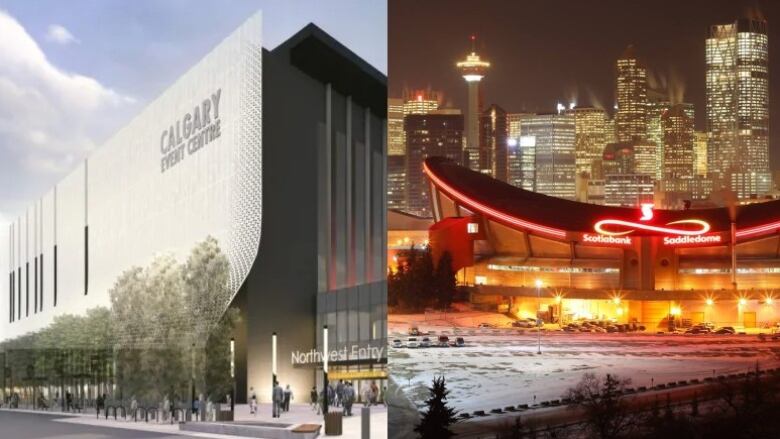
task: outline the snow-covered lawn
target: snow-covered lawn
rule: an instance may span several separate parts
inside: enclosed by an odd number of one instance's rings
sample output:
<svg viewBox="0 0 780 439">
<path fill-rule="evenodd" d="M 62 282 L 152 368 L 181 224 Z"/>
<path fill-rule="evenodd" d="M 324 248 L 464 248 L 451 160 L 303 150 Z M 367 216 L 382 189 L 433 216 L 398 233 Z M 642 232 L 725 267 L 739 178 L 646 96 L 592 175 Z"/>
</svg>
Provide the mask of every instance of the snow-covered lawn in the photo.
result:
<svg viewBox="0 0 780 439">
<path fill-rule="evenodd" d="M 454 328 L 452 324 L 474 326 L 482 322 L 502 324 L 501 314 L 474 312 L 447 315 L 447 321 L 441 316 L 429 315 L 426 322 L 425 316 L 390 316 L 390 339 L 407 340 L 406 331 L 411 321 L 415 323 L 435 341 L 439 335 L 446 334 L 452 339 L 456 332 L 465 338 L 467 346 L 461 348 L 389 349 L 389 360 L 392 374 L 405 394 L 420 407 L 427 394 L 426 388 L 436 375 L 445 375 L 450 392 L 449 402 L 460 411 L 487 410 L 525 403 L 533 404 L 535 394 L 537 402 L 560 398 L 567 389 L 577 383 L 585 371 L 600 374 L 609 373 L 632 379 L 632 387 L 650 386 L 652 378 L 655 384 L 749 370 L 758 363 L 765 368 L 780 366 L 780 342 L 768 341 L 762 342 L 752 335 L 713 336 L 707 335 L 594 334 L 544 333 L 542 337 L 542 355 L 537 355 L 536 333 L 519 334 L 515 329 L 496 329 Z"/>
</svg>

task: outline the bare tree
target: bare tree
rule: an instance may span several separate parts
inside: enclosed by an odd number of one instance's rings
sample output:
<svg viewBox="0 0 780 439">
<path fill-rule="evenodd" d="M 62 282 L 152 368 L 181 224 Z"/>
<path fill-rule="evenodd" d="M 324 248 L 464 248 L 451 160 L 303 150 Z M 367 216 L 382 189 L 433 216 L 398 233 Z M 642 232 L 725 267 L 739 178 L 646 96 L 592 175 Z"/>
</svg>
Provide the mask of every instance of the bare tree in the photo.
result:
<svg viewBox="0 0 780 439">
<path fill-rule="evenodd" d="M 626 387 L 630 384 L 630 379 L 621 379 L 614 375 L 608 374 L 602 379 L 591 373 L 586 373 L 575 387 L 569 389 L 565 395 L 573 402 L 572 408 L 579 407 L 583 409 L 586 417 L 585 421 L 593 438 L 610 439 L 626 437 L 635 426 L 636 415 L 632 413 L 622 396 Z"/>
</svg>

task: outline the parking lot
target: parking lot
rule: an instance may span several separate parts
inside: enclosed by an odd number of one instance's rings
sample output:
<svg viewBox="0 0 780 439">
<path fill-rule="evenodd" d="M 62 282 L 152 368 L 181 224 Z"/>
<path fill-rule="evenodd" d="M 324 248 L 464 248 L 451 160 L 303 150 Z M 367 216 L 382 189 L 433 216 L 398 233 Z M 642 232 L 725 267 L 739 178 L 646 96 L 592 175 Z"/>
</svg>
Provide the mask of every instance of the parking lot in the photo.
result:
<svg viewBox="0 0 780 439">
<path fill-rule="evenodd" d="M 390 347 L 389 358 L 393 366 L 391 372 L 405 394 L 416 404 L 421 404 L 427 395 L 426 390 L 434 376 L 445 375 L 450 391 L 449 402 L 459 410 L 472 411 L 560 398 L 566 389 L 576 384 L 585 372 L 600 374 L 610 373 L 632 379 L 634 386 L 645 386 L 681 380 L 703 379 L 710 376 L 746 371 L 758 365 L 766 368 L 780 366 L 780 341 L 744 334 L 686 334 L 682 331 L 660 334 L 644 332 L 567 332 L 554 325 L 546 325 L 541 334 L 541 355 L 537 354 L 537 328 L 514 328 L 506 324 L 480 328 L 478 323 L 469 328 L 424 324 L 418 325 L 422 335 L 415 337 L 420 341 L 427 336 L 432 346 L 406 348 L 408 325 L 390 325 L 390 340 L 400 340 L 405 347 Z M 432 345 L 443 335 L 450 338 L 463 337 L 463 347 L 443 349 Z"/>
</svg>

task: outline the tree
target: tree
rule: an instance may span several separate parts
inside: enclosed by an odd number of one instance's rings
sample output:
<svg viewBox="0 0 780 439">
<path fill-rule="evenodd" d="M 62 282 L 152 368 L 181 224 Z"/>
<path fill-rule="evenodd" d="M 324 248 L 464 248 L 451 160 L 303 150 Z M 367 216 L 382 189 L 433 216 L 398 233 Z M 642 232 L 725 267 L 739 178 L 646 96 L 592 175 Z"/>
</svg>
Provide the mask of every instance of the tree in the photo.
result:
<svg viewBox="0 0 780 439">
<path fill-rule="evenodd" d="M 456 274 L 452 266 L 452 257 L 450 253 L 445 251 L 439 259 L 434 275 L 434 290 L 438 308 L 447 309 L 452 303 L 457 292 L 456 279 Z"/>
<path fill-rule="evenodd" d="M 433 379 L 433 386 L 428 388 L 431 396 L 424 402 L 427 406 L 427 411 L 422 413 L 421 421 L 415 428 L 415 432 L 419 433 L 419 437 L 423 439 L 446 439 L 454 436 L 454 433 L 448 428 L 453 424 L 457 422 L 456 411 L 448 406 L 446 400 L 449 392 L 446 388 L 445 378 L 443 376 Z"/>
<path fill-rule="evenodd" d="M 630 379 L 620 379 L 615 375 L 609 374 L 602 380 L 592 373 L 586 373 L 581 380 L 575 387 L 568 389 L 567 396 L 575 404 L 571 407 L 579 406 L 585 410 L 586 421 L 595 437 L 606 439 L 618 438 L 624 435 L 635 426 L 635 416 L 632 414 L 622 396 L 626 387 L 630 383 Z"/>
</svg>

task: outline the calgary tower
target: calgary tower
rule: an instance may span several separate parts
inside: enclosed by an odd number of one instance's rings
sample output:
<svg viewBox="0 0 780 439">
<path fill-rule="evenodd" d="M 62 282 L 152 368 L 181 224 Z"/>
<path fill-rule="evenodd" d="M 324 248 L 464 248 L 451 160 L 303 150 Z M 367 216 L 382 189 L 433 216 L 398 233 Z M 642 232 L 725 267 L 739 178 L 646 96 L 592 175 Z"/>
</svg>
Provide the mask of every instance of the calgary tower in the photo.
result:
<svg viewBox="0 0 780 439">
<path fill-rule="evenodd" d="M 466 143 L 465 147 L 467 162 L 465 165 L 474 170 L 478 170 L 480 140 L 479 131 L 479 119 L 482 109 L 481 82 L 490 66 L 489 62 L 482 60 L 476 52 L 476 36 L 472 35 L 471 40 L 472 45 L 471 53 L 466 56 L 465 60 L 457 62 L 456 66 L 468 85 L 468 105 L 466 113 Z"/>
</svg>

